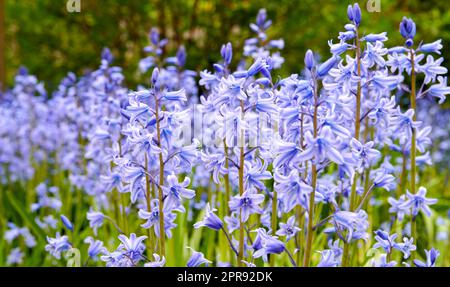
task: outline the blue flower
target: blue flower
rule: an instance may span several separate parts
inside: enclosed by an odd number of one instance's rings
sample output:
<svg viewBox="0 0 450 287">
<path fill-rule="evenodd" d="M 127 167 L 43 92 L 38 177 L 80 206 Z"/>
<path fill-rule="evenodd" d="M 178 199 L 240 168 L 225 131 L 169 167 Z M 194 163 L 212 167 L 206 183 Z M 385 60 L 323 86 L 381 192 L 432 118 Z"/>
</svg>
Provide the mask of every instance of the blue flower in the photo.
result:
<svg viewBox="0 0 450 287">
<path fill-rule="evenodd" d="M 298 205 L 305 206 L 310 193 L 312 192 L 313 188 L 305 183 L 299 175 L 298 171 L 294 170 L 291 171 L 288 176 L 283 176 L 277 169 L 274 174 L 274 178 L 276 182 L 274 188 L 278 193 L 280 201 L 283 202 L 284 209 L 285 213 L 291 211 L 294 207 Z"/>
<path fill-rule="evenodd" d="M 437 75 L 447 74 L 448 69 L 442 66 L 441 65 L 444 59 L 442 57 L 436 60 L 434 60 L 433 56 L 429 55 L 428 55 L 426 59 L 426 63 L 418 67 L 418 70 L 425 74 L 424 84 L 428 84 L 432 82 L 435 82 L 436 80 Z"/>
<path fill-rule="evenodd" d="M 376 160 L 377 160 L 381 157 L 381 153 L 377 150 L 372 148 L 374 146 L 374 142 L 370 141 L 364 144 L 364 145 L 354 138 L 350 141 L 350 145 L 352 152 L 353 157 L 358 163 L 358 168 L 367 168 L 374 164 Z"/>
<path fill-rule="evenodd" d="M 197 267 L 201 265 L 201 264 L 205 264 L 207 265 L 213 262 L 207 260 L 202 252 L 198 252 L 193 249 L 189 247 L 188 248 L 192 250 L 192 254 L 190 258 L 188 260 L 186 266 L 189 267 Z"/>
<path fill-rule="evenodd" d="M 380 229 L 376 231 L 375 230 L 376 237 L 375 235 L 375 240 L 378 241 L 374 244 L 374 248 L 379 248 L 379 247 L 383 248 L 386 253 L 391 253 L 395 243 L 395 239 L 397 238 L 397 234 L 389 235 L 389 233 Z"/>
<path fill-rule="evenodd" d="M 7 265 L 20 264 L 23 262 L 24 253 L 18 247 L 13 249 L 12 249 L 7 258 L 7 262 L 6 263 Z"/>
<path fill-rule="evenodd" d="M 317 70 L 317 76 L 321 78 L 328 74 L 329 71 L 339 62 L 340 58 L 334 55 L 326 61 L 319 65 L 318 69 Z"/>
<path fill-rule="evenodd" d="M 408 191 L 407 192 L 407 200 L 404 204 L 405 208 L 406 207 L 412 208 L 412 214 L 414 217 L 418 215 L 419 211 L 423 211 L 428 217 L 431 216 L 431 211 L 429 207 L 429 205 L 435 204 L 438 200 L 437 199 L 433 199 L 427 198 L 425 196 L 427 192 L 426 188 L 420 186 L 416 194 L 413 194 Z"/>
<path fill-rule="evenodd" d="M 129 238 L 122 234 L 119 235 L 118 238 L 121 242 L 121 243 L 118 248 L 118 250 L 122 251 L 125 256 L 135 264 L 141 260 L 142 258 L 143 251 L 145 250 L 145 245 L 141 242 L 143 241 L 148 237 L 146 236 L 141 236 L 137 237 L 135 233 L 131 233 Z"/>
<path fill-rule="evenodd" d="M 368 34 L 362 38 L 360 39 L 367 42 L 376 42 L 378 41 L 383 42 L 388 40 L 388 37 L 386 36 L 387 32 L 381 32 L 383 33 L 375 34 Z"/>
<path fill-rule="evenodd" d="M 94 234 L 97 234 L 97 229 L 102 226 L 105 218 L 105 215 L 102 213 L 100 212 L 91 211 L 87 212 L 87 218 L 89 222 L 89 226 L 94 229 Z"/>
<path fill-rule="evenodd" d="M 61 215 L 60 217 L 62 222 L 66 228 L 70 230 L 71 231 L 75 230 L 74 229 L 74 227 L 72 223 L 65 215 Z"/>
<path fill-rule="evenodd" d="M 301 153 L 299 157 L 303 161 L 309 160 L 314 158 L 314 160 L 317 164 L 324 161 L 326 158 L 340 165 L 344 163 L 344 160 L 340 152 L 335 148 L 336 144 L 332 136 L 331 129 L 327 126 L 322 129 L 320 134 L 315 139 L 309 130 L 306 134 L 305 137 L 307 145 L 306 149 Z"/>
<path fill-rule="evenodd" d="M 166 197 L 164 204 L 169 208 L 175 208 L 179 206 L 182 198 L 191 199 L 195 196 L 195 191 L 191 189 L 187 189 L 190 183 L 190 178 L 185 177 L 183 181 L 180 183 L 175 175 L 171 174 L 172 175 L 167 176 L 167 186 L 163 186 L 162 188 Z"/>
<path fill-rule="evenodd" d="M 225 64 L 228 65 L 231 63 L 232 57 L 232 46 L 230 42 L 229 41 L 226 45 L 222 45 L 221 50 L 221 55 L 223 59 Z"/>
<path fill-rule="evenodd" d="M 256 213 L 262 214 L 262 210 L 259 206 L 264 200 L 264 195 L 260 194 L 255 194 L 248 190 L 247 190 L 241 196 L 237 195 L 232 198 L 229 202 L 229 206 L 231 211 L 241 211 L 241 222 L 246 222 L 251 214 Z"/>
<path fill-rule="evenodd" d="M 151 201 L 151 211 L 147 211 L 142 209 L 139 210 L 138 214 L 141 219 L 148 220 L 140 226 L 147 229 L 153 226 L 155 234 L 159 239 L 160 235 L 160 231 L 159 216 L 160 218 L 159 209 L 159 199 L 155 199 Z M 164 214 L 164 225 L 165 233 L 168 238 L 171 238 L 172 232 L 171 234 L 171 229 L 177 226 L 173 222 L 176 217 L 168 208 L 167 206 L 164 206 L 163 212 Z"/>
<path fill-rule="evenodd" d="M 405 205 L 406 199 L 405 195 L 403 195 L 397 200 L 391 197 L 388 198 L 388 201 L 391 206 L 389 209 L 390 214 L 391 213 L 395 213 L 397 215 L 397 219 L 400 221 L 402 221 L 404 217 L 405 214 L 409 214 L 409 207 Z"/>
<path fill-rule="evenodd" d="M 183 102 L 187 101 L 186 93 L 184 89 L 181 89 L 177 91 L 168 91 L 164 92 L 163 96 L 163 100 L 164 99 L 168 101 L 179 102 Z"/>
<path fill-rule="evenodd" d="M 417 51 L 423 52 L 426 53 L 434 53 L 441 54 L 440 50 L 443 48 L 441 39 L 438 40 L 434 42 L 425 44 L 421 44 Z"/>
<path fill-rule="evenodd" d="M 100 254 L 107 254 L 107 250 L 106 249 L 103 245 L 103 242 L 99 240 L 95 240 L 90 236 L 89 236 L 85 238 L 84 243 L 88 243 L 89 244 L 88 251 L 88 256 L 92 259 L 97 260 L 97 256 Z"/>
<path fill-rule="evenodd" d="M 153 254 L 154 260 L 153 262 L 148 262 L 144 264 L 144 267 L 164 267 L 166 260 L 164 256 L 163 255 L 161 259 L 161 257 L 157 254 L 155 253 Z"/>
<path fill-rule="evenodd" d="M 409 18 L 403 17 L 403 19 L 401 23 L 400 24 L 400 32 L 402 36 L 406 39 L 413 39 L 416 33 L 416 26 L 413 20 Z"/>
<path fill-rule="evenodd" d="M 425 250 L 426 256 L 426 262 L 423 262 L 417 259 L 414 260 L 414 264 L 418 267 L 434 267 L 436 263 L 436 261 L 440 254 L 439 251 L 433 248 L 429 249 L 431 250 Z"/>
<path fill-rule="evenodd" d="M 402 243 L 394 243 L 393 247 L 398 250 L 402 252 L 404 255 L 404 259 L 406 259 L 410 257 L 411 251 L 415 251 L 416 250 L 416 246 L 413 243 L 414 238 L 407 239 L 409 238 L 404 237 Z"/>
<path fill-rule="evenodd" d="M 308 49 L 305 55 L 304 61 L 305 65 L 306 68 L 310 70 L 314 67 L 315 63 L 314 62 L 314 57 L 313 52 L 309 49 Z"/>
<path fill-rule="evenodd" d="M 333 250 L 324 250 L 319 252 L 321 255 L 321 259 L 317 267 L 336 267 L 339 265 L 340 261 L 335 257 L 335 252 L 334 254 Z"/>
<path fill-rule="evenodd" d="M 280 228 L 276 233 L 276 235 L 280 236 L 284 236 L 286 237 L 286 241 L 288 241 L 293 237 L 294 237 L 296 233 L 300 231 L 301 229 L 296 226 L 295 225 L 295 216 L 291 216 L 287 221 L 287 223 L 280 223 Z"/>
<path fill-rule="evenodd" d="M 57 232 L 55 238 L 51 238 L 47 236 L 47 240 L 48 244 L 45 246 L 45 250 L 47 251 L 53 256 L 57 259 L 61 259 L 61 253 L 67 251 L 72 248 L 72 246 L 68 239 L 68 236 L 64 235 L 65 236 L 59 236 L 61 235 Z"/>
<path fill-rule="evenodd" d="M 257 160 L 253 166 L 251 162 L 245 161 L 244 164 L 244 180 L 246 188 L 247 189 L 251 189 L 249 188 L 254 187 L 260 190 L 264 190 L 266 189 L 263 182 L 261 181 L 267 180 L 272 178 L 271 174 L 267 169 L 267 163 L 262 164 L 260 160 Z"/>
<path fill-rule="evenodd" d="M 260 228 L 253 232 L 257 232 L 257 238 L 254 243 L 253 248 L 257 251 L 253 254 L 253 258 L 257 258 L 262 257 L 264 262 L 267 262 L 267 254 L 279 254 L 285 251 L 285 244 L 279 240 L 274 236 L 267 234 L 266 229 Z"/>
<path fill-rule="evenodd" d="M 387 255 L 385 254 L 381 254 L 379 258 L 379 261 L 375 261 L 375 260 L 372 261 L 373 267 L 393 267 L 397 265 L 397 263 L 398 262 L 394 261 L 387 262 Z"/>
<path fill-rule="evenodd" d="M 439 99 L 439 104 L 445 103 L 444 102 L 446 98 L 446 95 L 450 94 L 450 87 L 447 86 L 447 77 L 443 77 L 439 76 L 437 79 L 439 83 L 433 85 L 427 90 L 426 94 Z"/>
<path fill-rule="evenodd" d="M 217 209 L 211 209 L 209 203 L 207 203 L 206 206 L 205 214 L 203 220 L 194 224 L 194 228 L 199 228 L 203 226 L 205 226 L 214 230 L 219 230 L 223 228 L 223 223 L 220 219 L 214 212 Z"/>
<path fill-rule="evenodd" d="M 333 220 L 334 225 L 337 233 L 341 239 L 347 242 L 351 242 L 353 240 L 362 239 L 366 239 L 368 236 L 367 232 L 368 224 L 367 217 L 368 217 L 366 212 L 362 210 L 357 211 L 359 212 L 342 211 L 338 211 L 334 213 Z M 343 231 L 347 231 L 347 235 L 342 234 Z"/>
</svg>

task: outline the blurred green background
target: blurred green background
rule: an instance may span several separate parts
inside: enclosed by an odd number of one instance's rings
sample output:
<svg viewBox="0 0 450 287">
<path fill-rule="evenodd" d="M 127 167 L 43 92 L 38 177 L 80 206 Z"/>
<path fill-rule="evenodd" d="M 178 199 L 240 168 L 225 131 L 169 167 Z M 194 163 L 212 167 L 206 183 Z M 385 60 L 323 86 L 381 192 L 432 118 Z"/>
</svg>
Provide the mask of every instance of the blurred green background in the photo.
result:
<svg viewBox="0 0 450 287">
<path fill-rule="evenodd" d="M 237 1 L 215 0 L 161 0 L 139 1 L 111 0 L 81 0 L 81 13 L 69 13 L 66 9 L 66 0 L 0 0 L 4 6 L 5 47 L 4 52 L 7 85 L 12 85 L 13 77 L 20 65 L 24 65 L 41 80 L 45 81 L 47 89 L 52 90 L 70 70 L 80 75 L 89 70 L 97 68 L 102 47 L 109 47 L 116 57 L 115 64 L 124 68 L 127 84 L 132 87 L 149 77 L 138 73 L 138 60 L 144 56 L 142 48 L 148 44 L 147 36 L 151 27 L 158 27 L 161 33 L 171 41 L 165 52 L 173 55 L 178 45 L 185 44 L 188 54 L 187 67 L 198 71 L 209 67 L 218 59 L 220 46 L 231 40 L 236 55 L 242 49 L 243 41 L 251 35 L 248 25 L 253 22 L 259 9 L 265 7 L 274 23 L 268 34 L 273 38 L 284 38 L 286 45 L 282 53 L 286 61 L 279 73 L 282 77 L 293 72 L 299 72 L 303 65 L 303 59 L 306 49 L 310 48 L 327 57 L 329 53 L 327 41 L 337 36 L 347 22 L 346 6 L 356 1 L 328 0 L 243 0 Z M 411 17 L 417 22 L 417 39 L 422 39 L 426 42 L 443 38 L 443 56 L 450 60 L 450 13 L 448 1 L 440 0 L 425 1 L 417 0 L 379 0 L 381 12 L 369 13 L 366 8 L 367 1 L 357 1 L 363 10 L 362 32 L 373 33 L 387 31 L 389 36 L 388 47 L 403 43 L 397 29 L 403 15 Z M 448 59 L 444 64 L 449 68 Z"/>
</svg>

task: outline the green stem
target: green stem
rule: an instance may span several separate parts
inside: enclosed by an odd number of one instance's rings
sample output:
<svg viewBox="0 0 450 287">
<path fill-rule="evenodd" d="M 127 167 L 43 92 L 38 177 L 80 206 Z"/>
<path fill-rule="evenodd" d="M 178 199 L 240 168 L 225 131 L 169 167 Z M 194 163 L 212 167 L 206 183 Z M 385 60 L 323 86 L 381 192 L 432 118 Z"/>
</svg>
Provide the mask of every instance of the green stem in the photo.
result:
<svg viewBox="0 0 450 287">
<path fill-rule="evenodd" d="M 313 229 L 314 207 L 315 193 L 316 189 L 317 175 L 317 170 L 315 161 L 319 159 L 313 158 L 312 169 L 311 173 L 312 181 L 311 185 L 313 189 L 309 196 L 309 206 L 308 219 L 307 234 L 307 238 L 304 256 L 303 267 L 310 267 L 310 261 L 312 245 L 313 235 Z M 314 80 L 314 108 L 313 125 L 313 129 L 314 139 L 318 138 L 317 137 L 318 131 L 318 116 L 317 112 L 318 106 L 318 95 L 317 82 L 318 81 Z"/>
<path fill-rule="evenodd" d="M 416 130 L 412 127 L 411 148 L 410 152 L 411 158 L 411 172 L 410 176 L 411 180 L 410 191 L 412 194 L 416 194 Z M 413 117 L 413 121 L 416 121 L 416 82 L 414 53 L 413 49 L 410 49 L 411 71 L 411 99 L 410 97 L 411 105 L 411 109 L 413 109 L 414 113 Z M 411 216 L 411 237 L 416 240 L 415 232 L 416 226 L 415 217 Z M 411 260 L 415 259 L 414 258 L 414 252 L 411 256 Z"/>
</svg>

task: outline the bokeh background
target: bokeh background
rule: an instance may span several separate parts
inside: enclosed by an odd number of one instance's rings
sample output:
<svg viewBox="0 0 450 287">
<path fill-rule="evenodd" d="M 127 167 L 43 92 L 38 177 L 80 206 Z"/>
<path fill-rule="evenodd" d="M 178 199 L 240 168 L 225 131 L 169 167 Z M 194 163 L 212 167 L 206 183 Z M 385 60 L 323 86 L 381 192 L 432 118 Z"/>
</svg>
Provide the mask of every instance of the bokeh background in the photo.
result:
<svg viewBox="0 0 450 287">
<path fill-rule="evenodd" d="M 137 1 L 115 0 L 81 0 L 81 13 L 69 13 L 66 8 L 66 0 L 0 0 L 3 5 L 5 49 L 0 49 L 5 63 L 2 68 L 5 72 L 6 82 L 10 87 L 17 69 L 22 65 L 45 82 L 47 90 L 53 90 L 61 79 L 70 71 L 80 75 L 98 66 L 102 47 L 109 47 L 115 56 L 115 64 L 123 67 L 127 83 L 130 88 L 147 79 L 138 72 L 138 62 L 144 55 L 142 48 L 148 44 L 148 31 L 155 26 L 170 41 L 165 53 L 174 53 L 178 45 L 185 44 L 188 54 L 187 68 L 199 71 L 209 67 L 218 59 L 220 46 L 231 40 L 235 51 L 241 51 L 244 39 L 250 36 L 249 23 L 253 22 L 258 10 L 264 6 L 274 23 L 269 33 L 272 38 L 285 38 L 285 47 L 282 54 L 287 60 L 280 71 L 280 77 L 302 70 L 304 53 L 308 47 L 327 57 L 329 53 L 327 41 L 336 37 L 347 21 L 346 6 L 356 0 L 241 0 L 237 1 L 219 0 L 155 0 Z M 450 60 L 450 10 L 447 0 L 379 0 L 381 12 L 369 13 L 366 8 L 368 0 L 357 1 L 363 9 L 362 31 L 367 33 L 387 31 L 389 38 L 388 46 L 402 43 L 398 28 L 402 16 L 413 17 L 418 25 L 417 39 L 428 41 L 443 38 L 443 56 Z M 444 63 L 449 68 L 449 60 Z"/>
</svg>

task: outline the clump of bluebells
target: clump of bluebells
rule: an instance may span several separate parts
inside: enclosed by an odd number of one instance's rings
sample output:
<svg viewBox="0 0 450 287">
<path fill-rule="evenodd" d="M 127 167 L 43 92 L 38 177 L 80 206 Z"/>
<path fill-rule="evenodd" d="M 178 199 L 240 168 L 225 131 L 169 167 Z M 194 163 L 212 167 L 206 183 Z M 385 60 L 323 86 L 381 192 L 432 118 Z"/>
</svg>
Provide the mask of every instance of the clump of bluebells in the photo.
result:
<svg viewBox="0 0 450 287">
<path fill-rule="evenodd" d="M 442 58 L 435 58 L 443 47 L 440 40 L 425 44 L 416 39 L 416 23 L 404 17 L 399 26 L 405 45 L 389 47 L 387 32 L 362 30 L 361 25 L 365 20 L 357 3 L 347 9 L 348 22 L 333 40 L 329 40 L 330 54 L 320 57 L 310 49 L 304 53 L 304 69 L 283 79 L 276 73 L 284 61 L 281 52 L 284 46 L 284 39 L 271 39 L 267 32 L 272 24 L 263 8 L 249 27 L 255 36 L 245 41 L 243 52 L 234 50 L 230 42 L 220 49 L 221 59 L 210 68 L 197 73 L 186 68 L 189 62 L 185 47 L 180 46 L 174 55 L 166 57 L 167 39 L 161 39 L 157 29 L 151 29 L 145 58 L 140 61 L 139 69 L 149 80 L 136 88 L 125 87 L 121 68 L 113 65 L 113 57 L 109 49 L 104 49 L 98 69 L 78 78 L 70 72 L 50 96 L 36 78 L 22 68 L 16 76 L 14 88 L 1 95 L 0 144 L 0 183 L 14 212 L 1 211 L 0 217 L 9 221 L 2 229 L 8 255 L 2 264 L 24 266 L 28 252 L 45 252 L 42 261 L 32 264 L 83 266 L 157 267 L 166 266 L 368 266 L 383 267 L 406 266 L 430 267 L 440 265 L 440 251 L 419 241 L 419 235 L 427 232 L 427 226 L 417 223 L 435 221 L 433 206 L 440 202 L 428 194 L 426 172 L 432 164 L 448 152 L 448 129 L 437 127 L 425 110 L 436 110 L 450 92 Z M 439 238 L 448 245 L 449 220 L 439 217 Z M 434 140 L 441 141 L 437 157 L 431 149 Z M 406 106 L 399 101 L 408 98 Z"/>
</svg>

